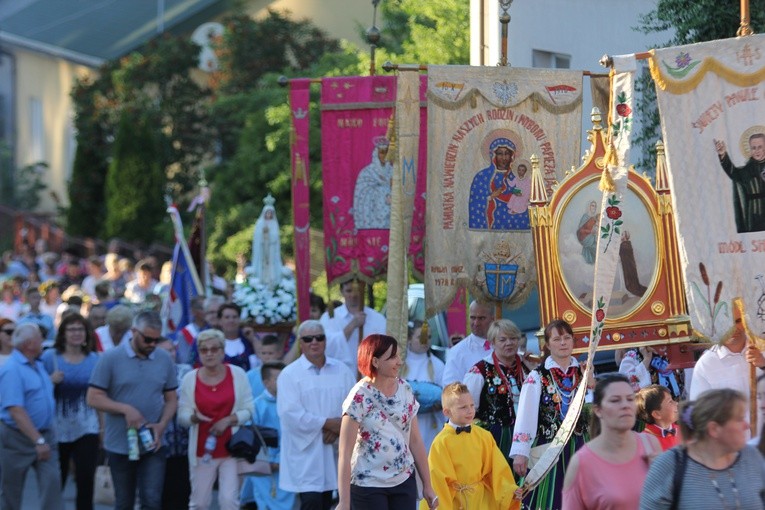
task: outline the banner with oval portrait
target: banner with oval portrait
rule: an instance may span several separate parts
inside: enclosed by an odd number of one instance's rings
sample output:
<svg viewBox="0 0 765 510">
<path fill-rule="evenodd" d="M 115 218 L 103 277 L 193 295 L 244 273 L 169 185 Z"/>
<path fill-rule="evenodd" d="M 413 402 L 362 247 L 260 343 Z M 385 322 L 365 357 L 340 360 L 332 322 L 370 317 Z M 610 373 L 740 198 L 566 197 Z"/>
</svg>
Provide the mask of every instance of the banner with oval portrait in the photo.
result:
<svg viewBox="0 0 765 510">
<path fill-rule="evenodd" d="M 649 294 L 655 283 L 659 260 L 657 243 L 658 235 L 645 199 L 633 186 L 628 186 L 617 214 L 626 218 L 620 225 L 620 233 L 610 241 L 619 244 L 619 253 L 613 289 L 609 306 L 609 317 L 614 319 L 626 317 L 641 304 L 643 297 Z M 599 224 L 602 192 L 598 188 L 598 180 L 596 176 L 580 187 L 573 189 L 563 202 L 555 234 L 557 240 L 559 268 L 567 292 L 585 313 L 591 310 L 596 250 L 599 236 Z"/>
</svg>

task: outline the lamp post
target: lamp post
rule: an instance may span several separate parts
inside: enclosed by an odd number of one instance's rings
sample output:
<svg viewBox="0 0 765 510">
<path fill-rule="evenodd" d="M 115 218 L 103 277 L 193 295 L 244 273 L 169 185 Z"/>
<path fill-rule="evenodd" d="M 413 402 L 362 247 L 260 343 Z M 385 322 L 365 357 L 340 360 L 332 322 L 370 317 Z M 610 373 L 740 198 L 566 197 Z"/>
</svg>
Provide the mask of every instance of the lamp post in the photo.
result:
<svg viewBox="0 0 765 510">
<path fill-rule="evenodd" d="M 501 54 L 499 66 L 508 66 L 507 51 L 508 53 L 508 26 L 511 18 L 508 11 L 513 0 L 498 0 L 500 8 L 503 9 L 499 19 L 502 26 L 501 29 Z"/>
<path fill-rule="evenodd" d="M 370 45 L 371 62 L 370 63 L 370 76 L 374 76 L 376 74 L 375 61 L 375 51 L 381 37 L 380 31 L 376 26 L 376 18 L 377 8 L 381 0 L 372 0 L 373 10 L 373 22 L 371 27 L 366 32 L 367 41 Z"/>
</svg>

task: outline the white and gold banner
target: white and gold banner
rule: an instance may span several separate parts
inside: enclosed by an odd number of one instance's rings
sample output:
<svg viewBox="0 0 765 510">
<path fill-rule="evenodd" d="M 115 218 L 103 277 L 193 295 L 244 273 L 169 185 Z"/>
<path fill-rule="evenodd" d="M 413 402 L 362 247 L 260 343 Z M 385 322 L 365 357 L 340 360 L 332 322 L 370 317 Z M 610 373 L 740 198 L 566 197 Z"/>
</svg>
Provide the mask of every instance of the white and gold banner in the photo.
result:
<svg viewBox="0 0 765 510">
<path fill-rule="evenodd" d="M 610 131 L 609 154 L 613 156 L 604 170 L 600 185 L 602 193 L 594 266 L 593 301 L 588 360 L 593 360 L 608 313 L 617 270 L 626 209 L 623 205 L 624 195 L 627 188 L 629 159 L 634 105 L 634 73 L 636 68 L 634 55 L 615 57 L 614 70 L 611 74 L 609 127 Z M 587 386 L 594 369 L 592 364 L 588 363 L 576 394 L 555 437 L 540 459 L 528 473 L 523 489 L 528 492 L 541 482 L 557 461 L 577 425 L 585 400 Z"/>
<path fill-rule="evenodd" d="M 523 304 L 537 283 L 528 210 L 531 187 L 531 155 L 538 155 L 547 191 L 579 160 L 580 152 L 582 72 L 578 71 L 452 66 L 430 66 L 428 70 L 428 175 L 426 221 L 427 230 L 425 274 L 426 301 L 429 315 L 448 307 L 460 287 L 468 288 L 474 296 L 490 301 L 502 301 L 513 309 Z"/>
<path fill-rule="evenodd" d="M 390 233 L 387 279 L 388 291 L 387 314 L 387 333 L 398 339 L 402 348 L 401 352 L 406 353 L 408 314 L 408 300 L 407 295 L 409 272 L 407 263 L 415 196 L 420 136 L 420 76 L 418 70 L 414 69 L 400 69 L 397 79 L 397 94 L 395 110 L 395 127 L 393 172 L 391 200 Z"/>
<path fill-rule="evenodd" d="M 761 35 L 655 50 L 650 62 L 652 75 L 656 85 L 681 257 L 684 267 L 688 305 L 695 334 L 717 341 L 723 341 L 733 330 L 732 301 L 742 297 L 752 333 L 761 336 L 765 328 L 765 184 L 765 37 Z"/>
</svg>

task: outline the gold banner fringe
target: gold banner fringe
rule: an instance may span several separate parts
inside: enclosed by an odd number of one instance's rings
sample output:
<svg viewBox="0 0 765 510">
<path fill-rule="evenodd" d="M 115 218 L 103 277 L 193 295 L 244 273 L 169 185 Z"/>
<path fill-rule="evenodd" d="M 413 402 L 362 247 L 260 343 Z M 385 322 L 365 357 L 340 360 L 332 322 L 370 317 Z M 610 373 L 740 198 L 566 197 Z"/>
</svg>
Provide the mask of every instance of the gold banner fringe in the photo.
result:
<svg viewBox="0 0 765 510">
<path fill-rule="evenodd" d="M 475 108 L 477 105 L 475 99 L 480 96 L 493 106 L 499 108 L 516 108 L 528 101 L 533 101 L 534 108 L 542 107 L 547 111 L 554 114 L 559 114 L 568 113 L 577 109 L 582 104 L 582 95 L 580 94 L 577 99 L 571 103 L 559 106 L 552 103 L 537 92 L 532 93 L 522 100 L 509 105 L 497 104 L 488 97 L 484 95 L 477 89 L 472 89 L 460 99 L 456 101 L 449 101 L 434 93 L 429 89 L 427 93 L 428 100 L 432 102 L 441 108 L 449 110 L 457 110 L 469 102 L 471 107 Z"/>
</svg>

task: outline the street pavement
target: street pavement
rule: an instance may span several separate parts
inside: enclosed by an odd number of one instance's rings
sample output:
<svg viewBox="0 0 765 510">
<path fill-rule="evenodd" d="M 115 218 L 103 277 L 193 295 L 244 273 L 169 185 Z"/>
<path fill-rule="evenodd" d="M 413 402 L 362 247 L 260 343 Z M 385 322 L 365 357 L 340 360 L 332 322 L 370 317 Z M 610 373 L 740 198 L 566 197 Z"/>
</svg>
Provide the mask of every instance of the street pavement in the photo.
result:
<svg viewBox="0 0 765 510">
<path fill-rule="evenodd" d="M 26 479 L 23 501 L 22 510 L 42 510 L 39 503 L 37 488 L 37 481 L 33 471 L 30 471 L 30 475 Z M 64 489 L 64 496 L 65 510 L 75 510 L 76 506 L 75 503 L 76 489 L 70 476 Z M 113 510 L 113 506 L 101 505 L 94 505 L 94 510 Z M 219 508 L 217 502 L 217 491 L 213 496 L 213 501 L 210 509 L 215 510 Z"/>
</svg>

